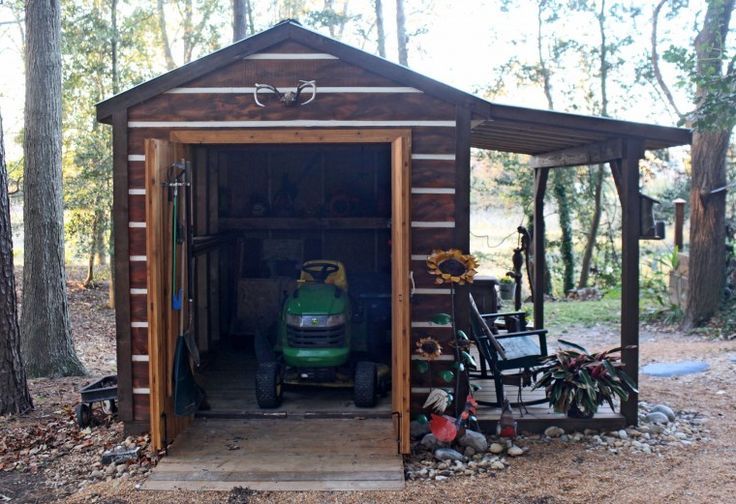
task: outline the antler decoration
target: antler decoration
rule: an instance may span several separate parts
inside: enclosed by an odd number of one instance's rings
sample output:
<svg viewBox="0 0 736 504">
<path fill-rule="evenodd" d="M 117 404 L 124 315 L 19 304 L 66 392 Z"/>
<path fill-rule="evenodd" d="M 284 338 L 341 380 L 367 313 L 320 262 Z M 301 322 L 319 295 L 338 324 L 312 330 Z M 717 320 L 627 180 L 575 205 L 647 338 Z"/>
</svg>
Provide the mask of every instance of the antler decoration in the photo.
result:
<svg viewBox="0 0 736 504">
<path fill-rule="evenodd" d="M 275 94 L 281 103 L 288 107 L 298 106 L 302 106 L 311 102 L 315 99 L 317 90 L 315 80 L 306 81 L 301 79 L 295 91 L 289 91 L 285 93 L 280 92 L 276 87 L 268 84 L 261 84 L 255 83 L 254 98 L 255 103 L 260 107 L 266 107 L 259 99 L 259 92 L 266 91 Z M 301 102 L 299 100 L 302 93 L 305 89 L 312 92 L 311 97 L 305 101 Z"/>
</svg>

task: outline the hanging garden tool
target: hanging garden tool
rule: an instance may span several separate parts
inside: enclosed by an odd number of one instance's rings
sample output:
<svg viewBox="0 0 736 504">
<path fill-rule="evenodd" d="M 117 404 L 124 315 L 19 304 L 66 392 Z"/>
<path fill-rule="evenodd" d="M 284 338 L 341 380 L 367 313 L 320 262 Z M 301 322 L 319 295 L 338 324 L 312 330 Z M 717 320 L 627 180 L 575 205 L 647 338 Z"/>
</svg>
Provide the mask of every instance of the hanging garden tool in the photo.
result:
<svg viewBox="0 0 736 504">
<path fill-rule="evenodd" d="M 173 179 L 167 184 L 171 191 L 171 196 L 173 208 L 172 213 L 172 286 L 171 290 L 172 294 L 172 310 L 179 311 L 182 309 L 183 299 L 183 285 L 177 286 L 177 248 L 183 241 L 181 236 L 179 218 L 179 188 L 184 186 L 184 182 L 185 166 L 183 162 L 176 162 L 170 168 L 170 179 Z"/>
<path fill-rule="evenodd" d="M 188 416 L 195 413 L 204 399 L 204 392 L 194 378 L 192 366 L 199 366 L 199 353 L 193 337 L 192 326 L 193 299 L 192 294 L 192 266 L 191 247 L 192 243 L 191 226 L 191 197 L 190 184 L 187 178 L 187 165 L 183 162 L 172 164 L 172 171 L 178 170 L 168 184 L 172 191 L 172 309 L 178 311 L 179 330 L 175 348 L 173 376 L 174 406 L 175 415 Z M 188 321 L 185 327 L 185 310 L 183 303 L 185 283 L 187 285 L 186 292 L 188 301 L 186 311 Z M 177 258 L 181 254 L 181 262 L 177 269 Z M 176 279 L 181 274 L 178 289 Z"/>
</svg>

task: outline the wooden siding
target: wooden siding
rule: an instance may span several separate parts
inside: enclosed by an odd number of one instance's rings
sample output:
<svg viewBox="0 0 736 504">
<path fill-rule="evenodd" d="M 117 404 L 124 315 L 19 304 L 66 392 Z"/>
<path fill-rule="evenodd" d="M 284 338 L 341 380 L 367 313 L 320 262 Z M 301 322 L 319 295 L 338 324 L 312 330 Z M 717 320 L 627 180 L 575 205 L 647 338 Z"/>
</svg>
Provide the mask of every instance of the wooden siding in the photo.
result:
<svg viewBox="0 0 736 504">
<path fill-rule="evenodd" d="M 457 247 L 454 223 L 457 216 L 455 158 L 457 141 L 455 128 L 450 126 L 456 119 L 455 106 L 422 93 L 319 93 L 314 103 L 304 108 L 286 108 L 277 103 L 263 109 L 254 105 L 251 93 L 165 93 L 128 109 L 128 121 L 133 122 L 151 122 L 301 120 L 375 121 L 378 128 L 386 121 L 442 121 L 442 126 L 412 126 L 411 254 L 424 257 L 434 249 Z M 129 127 L 126 132 L 128 149 L 127 172 L 128 191 L 127 206 L 129 251 L 130 288 L 140 293 L 128 296 L 131 327 L 130 332 L 132 355 L 144 360 L 148 354 L 146 319 L 147 295 L 139 290 L 146 288 L 146 256 L 145 173 L 144 141 L 148 138 L 168 139 L 172 131 L 191 128 L 171 128 L 163 127 Z M 299 79 L 316 79 L 319 86 L 398 87 L 397 83 L 336 59 L 292 60 L 244 59 L 188 83 L 182 87 L 249 87 L 257 81 L 292 88 Z M 450 299 L 443 287 L 435 291 L 422 261 L 413 260 L 411 264 L 418 291 L 411 299 L 412 325 L 425 325 L 436 312 L 450 312 Z M 133 421 L 148 420 L 148 362 L 139 361 L 132 364 Z M 439 340 L 449 356 L 452 331 L 446 327 L 412 327 L 412 354 L 418 338 L 430 335 Z M 309 53 L 311 49 L 289 42 L 266 52 Z M 412 386 L 425 386 L 426 377 L 415 375 L 412 367 Z M 433 371 L 448 368 L 447 360 L 431 363 Z M 412 411 L 418 410 L 412 398 Z"/>
</svg>

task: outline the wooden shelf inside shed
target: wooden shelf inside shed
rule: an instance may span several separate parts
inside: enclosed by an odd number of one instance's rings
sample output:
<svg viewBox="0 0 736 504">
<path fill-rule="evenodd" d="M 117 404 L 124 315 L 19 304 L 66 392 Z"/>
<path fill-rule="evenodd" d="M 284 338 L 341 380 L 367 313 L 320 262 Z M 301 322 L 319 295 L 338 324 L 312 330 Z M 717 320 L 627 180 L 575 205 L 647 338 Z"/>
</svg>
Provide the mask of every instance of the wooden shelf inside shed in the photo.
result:
<svg viewBox="0 0 736 504">
<path fill-rule="evenodd" d="M 390 219 L 386 218 L 366 217 L 334 218 L 312 218 L 306 217 L 302 218 L 292 217 L 288 218 L 268 217 L 249 217 L 247 218 L 221 218 L 219 223 L 222 228 L 231 229 L 280 230 L 297 229 L 341 229 L 345 230 L 354 229 L 390 229 Z"/>
</svg>

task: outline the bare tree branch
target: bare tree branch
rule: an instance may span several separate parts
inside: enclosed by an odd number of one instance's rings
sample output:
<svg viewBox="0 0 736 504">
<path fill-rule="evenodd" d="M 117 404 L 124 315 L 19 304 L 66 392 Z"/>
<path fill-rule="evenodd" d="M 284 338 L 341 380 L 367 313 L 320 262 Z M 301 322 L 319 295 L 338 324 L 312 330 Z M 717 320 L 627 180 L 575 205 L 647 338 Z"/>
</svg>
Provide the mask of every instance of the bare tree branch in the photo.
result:
<svg viewBox="0 0 736 504">
<path fill-rule="evenodd" d="M 659 55 L 657 45 L 657 41 L 658 21 L 660 13 L 662 9 L 668 0 L 660 0 L 656 6 L 653 13 L 652 26 L 651 45 L 652 49 L 651 54 L 651 60 L 654 74 L 657 82 L 665 97 L 668 104 L 680 119 L 684 118 L 684 116 L 677 106 L 670 90 L 663 78 L 659 64 Z"/>
</svg>

